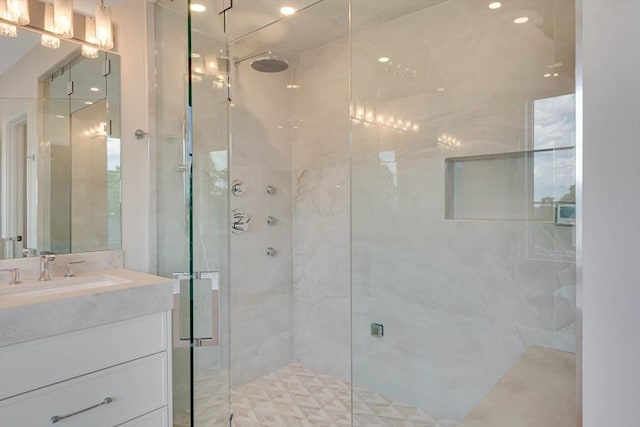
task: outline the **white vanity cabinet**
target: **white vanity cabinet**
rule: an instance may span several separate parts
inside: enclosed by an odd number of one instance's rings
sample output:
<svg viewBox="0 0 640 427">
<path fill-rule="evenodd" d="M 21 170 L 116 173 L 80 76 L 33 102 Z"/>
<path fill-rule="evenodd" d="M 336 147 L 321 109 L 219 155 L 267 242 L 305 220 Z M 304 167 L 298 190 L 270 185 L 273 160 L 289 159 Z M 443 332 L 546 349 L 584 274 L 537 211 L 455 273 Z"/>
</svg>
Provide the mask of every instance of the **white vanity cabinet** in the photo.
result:
<svg viewBox="0 0 640 427">
<path fill-rule="evenodd" d="M 0 347 L 0 427 L 40 427 L 54 425 L 65 427 L 169 427 L 171 388 L 170 311 L 164 311 L 11 345 Z"/>
</svg>

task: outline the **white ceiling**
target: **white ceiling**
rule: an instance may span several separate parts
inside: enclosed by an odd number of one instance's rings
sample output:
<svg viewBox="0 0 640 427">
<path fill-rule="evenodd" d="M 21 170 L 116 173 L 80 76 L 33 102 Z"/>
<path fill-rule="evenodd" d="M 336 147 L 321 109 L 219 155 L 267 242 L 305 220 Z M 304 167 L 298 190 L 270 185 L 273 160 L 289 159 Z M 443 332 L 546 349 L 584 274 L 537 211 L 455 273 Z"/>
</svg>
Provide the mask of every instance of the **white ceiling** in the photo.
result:
<svg viewBox="0 0 640 427">
<path fill-rule="evenodd" d="M 349 15 L 348 2 L 344 0 L 234 0 L 233 7 L 227 19 L 227 27 L 230 40 L 242 40 L 277 52 L 286 56 L 291 57 L 337 40 L 346 38 L 349 34 Z M 352 32 L 358 32 L 438 4 L 446 0 L 390 0 L 386 1 L 352 0 Z M 300 10 L 295 15 L 285 18 L 281 16 L 279 10 L 284 5 L 292 5 Z"/>
</svg>

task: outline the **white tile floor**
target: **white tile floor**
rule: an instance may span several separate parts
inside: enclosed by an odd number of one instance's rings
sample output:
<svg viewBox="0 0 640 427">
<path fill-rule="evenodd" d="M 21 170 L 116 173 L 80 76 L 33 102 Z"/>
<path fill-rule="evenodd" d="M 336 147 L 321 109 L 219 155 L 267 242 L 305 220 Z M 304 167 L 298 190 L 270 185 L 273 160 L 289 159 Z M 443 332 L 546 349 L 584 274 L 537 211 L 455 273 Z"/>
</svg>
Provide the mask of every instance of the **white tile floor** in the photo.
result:
<svg viewBox="0 0 640 427">
<path fill-rule="evenodd" d="M 334 427 L 343 426 L 370 427 L 457 427 L 457 422 L 433 416 L 417 408 L 391 400 L 380 394 L 358 388 L 354 389 L 354 420 L 351 424 L 351 387 L 347 382 L 309 370 L 298 364 L 292 364 L 273 373 L 236 388 L 232 394 L 232 403 L 234 415 L 234 427 Z M 225 373 L 219 372 L 208 372 L 198 377 L 196 384 L 197 395 L 196 404 L 196 427 L 208 427 L 227 426 L 225 408 L 228 396 L 220 391 L 226 380 Z M 174 427 L 188 427 L 188 414 L 182 413 L 174 417 Z"/>
</svg>

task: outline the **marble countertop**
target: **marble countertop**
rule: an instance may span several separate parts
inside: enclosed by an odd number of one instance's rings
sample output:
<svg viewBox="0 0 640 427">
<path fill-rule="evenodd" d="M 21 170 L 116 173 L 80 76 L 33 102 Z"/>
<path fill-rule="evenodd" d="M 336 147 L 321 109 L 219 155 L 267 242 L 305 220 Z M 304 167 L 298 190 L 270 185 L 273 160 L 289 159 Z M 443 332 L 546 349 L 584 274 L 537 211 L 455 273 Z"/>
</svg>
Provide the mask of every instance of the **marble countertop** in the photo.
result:
<svg viewBox="0 0 640 427">
<path fill-rule="evenodd" d="M 116 269 L 80 274 L 70 279 L 54 278 L 49 282 L 27 281 L 17 285 L 0 284 L 0 347 L 136 317 L 171 309 L 173 304 L 172 291 L 172 281 L 169 279 L 124 269 Z"/>
</svg>

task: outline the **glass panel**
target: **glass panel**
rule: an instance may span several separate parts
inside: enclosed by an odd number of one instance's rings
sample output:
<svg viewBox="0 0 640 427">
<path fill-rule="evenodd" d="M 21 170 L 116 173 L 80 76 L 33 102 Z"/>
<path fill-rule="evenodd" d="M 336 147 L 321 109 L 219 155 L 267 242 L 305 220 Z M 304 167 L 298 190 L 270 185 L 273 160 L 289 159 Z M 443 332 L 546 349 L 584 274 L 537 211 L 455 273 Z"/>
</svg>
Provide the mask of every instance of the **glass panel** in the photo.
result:
<svg viewBox="0 0 640 427">
<path fill-rule="evenodd" d="M 42 213 L 41 242 L 36 248 L 57 253 L 71 253 L 71 247 L 71 166 L 70 162 L 71 142 L 71 128 L 70 99 L 68 95 L 68 89 L 70 82 L 70 66 L 63 66 L 57 73 L 53 73 L 50 79 L 43 84 L 43 114 L 42 137 L 39 144 L 39 176 L 49 178 L 41 180 L 42 188 L 38 189 L 39 209 Z"/>
<path fill-rule="evenodd" d="M 163 47 L 156 51 L 157 86 L 156 99 L 158 218 L 158 274 L 174 278 L 173 347 L 173 384 L 174 426 L 228 426 L 230 417 L 229 357 L 228 180 L 228 160 L 229 152 L 226 40 L 224 33 L 224 16 L 216 14 L 214 1 L 200 1 L 201 9 L 192 9 L 190 27 L 187 18 L 187 1 L 156 3 L 156 45 Z"/>
<path fill-rule="evenodd" d="M 352 249 L 354 426 L 410 423 L 451 426 L 483 416 L 488 426 L 525 404 L 520 393 L 510 392 L 508 404 L 489 410 L 484 397 L 500 391 L 496 384 L 534 356 L 543 367 L 556 360 L 566 361 L 565 377 L 556 378 L 570 392 L 574 379 L 571 367 L 575 360 L 575 229 L 572 223 L 575 207 L 574 2 L 561 0 L 502 2 L 502 7 L 488 8 L 489 3 L 464 0 L 402 1 L 352 0 Z M 532 379 L 522 385 L 525 392 L 554 396 L 558 386 L 534 384 L 548 372 L 527 371 Z M 573 396 L 569 393 L 566 415 L 573 417 Z"/>
<path fill-rule="evenodd" d="M 232 195 L 230 208 L 240 217 L 244 212 L 251 218 L 246 231 L 232 234 L 230 239 L 232 292 L 232 374 L 234 419 L 243 424 L 255 418 L 283 426 L 304 425 L 348 425 L 350 417 L 349 160 L 349 5 L 347 0 L 278 3 L 238 0 L 227 14 L 227 25 L 230 30 L 231 90 L 230 130 L 232 137 L 230 170 L 232 183 L 237 185 L 236 195 Z M 282 405 L 270 397 L 276 389 L 282 389 L 281 399 L 290 403 Z M 286 5 L 296 10 L 292 15 L 282 15 L 280 8 Z M 275 405 L 278 413 L 268 413 Z"/>
</svg>

